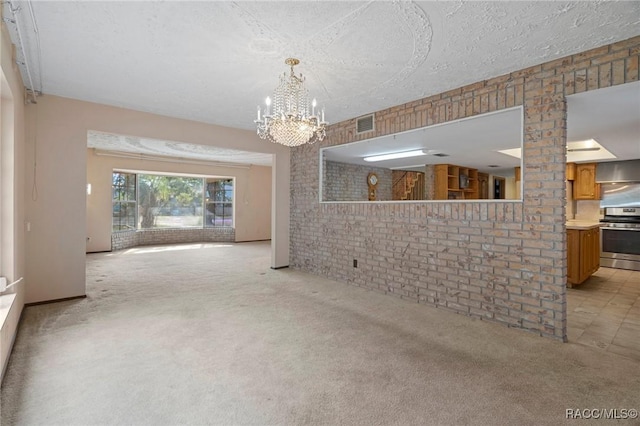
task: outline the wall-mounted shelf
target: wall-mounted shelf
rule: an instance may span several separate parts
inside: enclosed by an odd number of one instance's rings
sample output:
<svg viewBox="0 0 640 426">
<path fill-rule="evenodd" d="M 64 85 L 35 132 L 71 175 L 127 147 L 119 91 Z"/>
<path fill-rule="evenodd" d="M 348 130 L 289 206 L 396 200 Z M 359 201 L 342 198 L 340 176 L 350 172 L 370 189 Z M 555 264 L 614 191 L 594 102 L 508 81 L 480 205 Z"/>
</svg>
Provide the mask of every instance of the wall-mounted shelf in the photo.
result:
<svg viewBox="0 0 640 426">
<path fill-rule="evenodd" d="M 449 164 L 439 164 L 434 166 L 435 176 L 435 195 L 434 199 L 478 199 L 478 170 L 473 168 Z"/>
</svg>

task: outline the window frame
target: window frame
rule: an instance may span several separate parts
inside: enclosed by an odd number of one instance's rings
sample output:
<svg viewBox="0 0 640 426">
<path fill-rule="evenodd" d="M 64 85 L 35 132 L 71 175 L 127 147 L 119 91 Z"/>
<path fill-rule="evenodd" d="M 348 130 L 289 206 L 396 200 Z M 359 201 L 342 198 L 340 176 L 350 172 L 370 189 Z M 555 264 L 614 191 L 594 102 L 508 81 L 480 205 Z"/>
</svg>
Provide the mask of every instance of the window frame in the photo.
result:
<svg viewBox="0 0 640 426">
<path fill-rule="evenodd" d="M 204 196 L 204 228 L 229 227 L 235 227 L 235 178 L 229 177 L 205 177 Z M 222 225 L 215 225 L 215 217 L 213 225 L 209 226 L 206 218 L 211 211 L 208 208 L 209 205 L 213 205 L 215 210 L 217 205 L 222 205 L 223 214 L 221 219 L 223 223 Z M 216 196 L 210 196 L 209 185 L 217 182 L 224 182 L 222 189 L 214 189 L 214 194 L 223 193 L 223 200 L 215 200 Z M 230 204 L 231 213 L 230 215 L 231 225 L 226 225 L 224 224 L 226 216 L 226 204 Z M 228 199 L 226 193 L 231 190 L 231 195 L 230 200 Z M 230 184 L 231 188 L 230 190 L 226 187 L 226 183 Z"/>
<path fill-rule="evenodd" d="M 133 170 L 114 169 L 112 172 L 112 233 L 128 230 L 126 229 L 114 229 L 114 220 L 113 211 L 116 203 L 134 203 L 135 213 L 134 228 L 129 230 L 137 231 L 159 229 L 203 229 L 226 228 L 235 228 L 236 208 L 236 177 L 232 176 L 222 176 L 180 173 L 157 172 Z M 194 179 L 200 179 L 202 182 L 202 189 L 201 193 L 202 199 L 200 206 L 202 210 L 202 224 L 195 226 L 157 227 L 142 227 L 140 216 L 140 175 L 145 175 Z M 134 175 L 135 184 L 135 200 L 115 200 L 114 174 Z M 222 181 L 227 182 L 230 186 L 230 190 L 225 184 L 223 190 L 225 194 L 222 201 L 209 201 L 208 192 L 208 184 L 212 181 Z M 223 213 L 222 224 L 216 224 L 208 225 L 207 220 L 208 212 L 207 207 L 212 204 L 223 204 Z M 227 204 L 230 204 L 230 224 L 225 224 L 225 219 L 229 216 Z M 229 199 L 226 199 L 227 192 L 231 192 Z"/>
<path fill-rule="evenodd" d="M 117 232 L 131 230 L 137 230 L 138 204 L 138 190 L 137 185 L 138 181 L 138 177 L 136 173 L 117 170 L 112 171 L 112 186 L 111 191 L 112 195 L 111 199 L 112 203 L 111 213 L 112 221 L 112 233 Z M 116 198 L 116 191 L 115 176 L 116 174 L 132 176 L 133 178 L 133 189 L 134 195 L 133 200 L 129 199 L 126 196 L 122 198 Z M 133 205 L 133 228 L 129 229 L 125 228 L 123 230 L 123 225 L 122 220 L 118 222 L 119 229 L 115 229 L 116 226 L 114 213 L 116 205 L 120 205 L 120 211 L 123 205 Z M 121 193 L 127 194 L 130 185 L 126 183 L 120 186 Z M 122 219 L 121 215 L 117 218 Z M 129 210 L 129 207 L 124 210 Z M 127 226 L 126 221 L 124 226 Z M 129 182 L 126 179 L 125 182 Z"/>
</svg>

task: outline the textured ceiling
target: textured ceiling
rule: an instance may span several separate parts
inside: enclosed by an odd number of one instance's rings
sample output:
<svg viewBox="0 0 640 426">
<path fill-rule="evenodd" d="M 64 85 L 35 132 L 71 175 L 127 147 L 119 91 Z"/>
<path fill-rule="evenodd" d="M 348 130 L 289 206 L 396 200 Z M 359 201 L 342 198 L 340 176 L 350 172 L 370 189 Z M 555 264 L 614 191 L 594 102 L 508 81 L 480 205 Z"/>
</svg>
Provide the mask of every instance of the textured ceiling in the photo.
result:
<svg viewBox="0 0 640 426">
<path fill-rule="evenodd" d="M 256 107 L 277 85 L 279 75 L 288 70 L 283 59 L 293 56 L 302 60 L 297 70 L 306 76 L 310 92 L 326 110 L 327 120 L 334 123 L 630 37 L 640 35 L 640 2 L 585 1 L 575 2 L 507 1 L 392 2 L 388 1 L 355 2 L 99 1 L 13 1 L 3 2 L 4 17 L 13 18 L 10 8 L 16 10 L 16 23 L 8 22 L 7 28 L 15 42 L 19 25 L 25 54 L 18 48 L 18 58 L 25 83 L 39 92 L 237 128 L 253 130 Z M 248 152 L 210 149 L 192 145 L 179 148 L 177 141 L 148 141 L 122 136 L 101 134 L 89 141 L 89 147 L 215 161 L 267 164 L 268 158 L 247 157 Z M 26 74 L 24 62 L 30 66 L 31 78 Z"/>
<path fill-rule="evenodd" d="M 287 70 L 284 59 L 292 55 L 302 61 L 297 70 L 306 75 L 310 91 L 327 110 L 327 119 L 334 123 L 605 44 L 640 34 L 640 2 L 530 2 L 526 1 L 498 2 L 322 2 L 68 1 L 31 1 L 41 45 L 39 53 L 28 2 L 11 2 L 21 8 L 18 15 L 35 89 L 46 93 L 244 129 L 252 129 L 256 107 L 275 88 L 279 74 Z"/>
</svg>

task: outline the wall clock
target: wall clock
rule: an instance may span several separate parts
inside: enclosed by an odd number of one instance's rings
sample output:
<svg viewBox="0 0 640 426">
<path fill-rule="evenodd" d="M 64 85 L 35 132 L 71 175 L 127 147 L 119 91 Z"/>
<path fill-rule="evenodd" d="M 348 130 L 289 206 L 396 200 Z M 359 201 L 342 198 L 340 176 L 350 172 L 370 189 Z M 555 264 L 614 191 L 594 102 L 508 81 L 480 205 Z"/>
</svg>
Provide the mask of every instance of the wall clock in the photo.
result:
<svg viewBox="0 0 640 426">
<path fill-rule="evenodd" d="M 378 182 L 378 177 L 376 173 L 370 172 L 367 177 L 368 189 L 368 197 L 369 201 L 375 201 L 376 199 L 376 189 Z"/>
</svg>

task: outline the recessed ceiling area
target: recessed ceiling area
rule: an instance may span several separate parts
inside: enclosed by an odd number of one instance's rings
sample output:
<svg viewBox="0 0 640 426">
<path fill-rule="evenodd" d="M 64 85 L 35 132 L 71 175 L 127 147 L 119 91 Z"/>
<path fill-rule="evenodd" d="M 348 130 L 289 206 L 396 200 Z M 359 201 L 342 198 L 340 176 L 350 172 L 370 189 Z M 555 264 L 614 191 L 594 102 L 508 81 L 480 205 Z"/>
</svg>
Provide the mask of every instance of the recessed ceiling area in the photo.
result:
<svg viewBox="0 0 640 426">
<path fill-rule="evenodd" d="M 567 139 L 570 143 L 578 141 L 595 140 L 613 154 L 614 158 L 597 157 L 597 161 L 589 155 L 598 155 L 585 150 L 582 156 L 573 157 L 574 162 L 627 160 L 640 158 L 640 81 L 567 96 Z"/>
<path fill-rule="evenodd" d="M 95 149 L 104 154 L 120 156 L 126 156 L 144 159 L 158 159 L 167 158 L 202 161 L 232 166 L 237 164 L 248 165 L 272 166 L 272 154 L 267 154 L 222 148 L 206 145 L 189 144 L 180 142 L 136 137 L 93 131 L 89 131 L 87 137 L 87 147 Z"/>
</svg>

